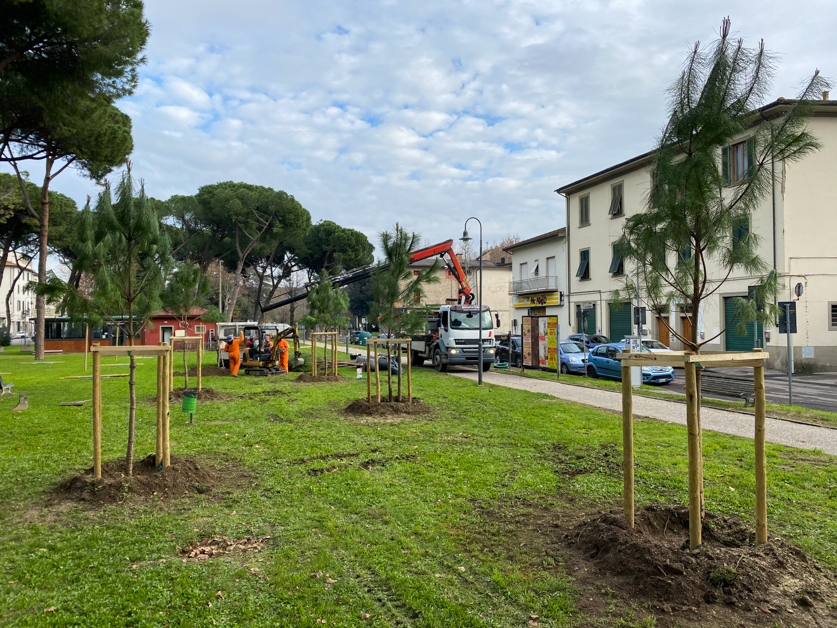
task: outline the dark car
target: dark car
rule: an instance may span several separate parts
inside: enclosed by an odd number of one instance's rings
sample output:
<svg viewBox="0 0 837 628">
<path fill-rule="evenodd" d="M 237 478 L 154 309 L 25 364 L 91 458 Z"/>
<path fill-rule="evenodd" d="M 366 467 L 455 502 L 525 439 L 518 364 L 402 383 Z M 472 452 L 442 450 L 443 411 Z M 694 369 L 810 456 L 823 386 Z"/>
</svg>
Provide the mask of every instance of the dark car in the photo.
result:
<svg viewBox="0 0 837 628">
<path fill-rule="evenodd" d="M 499 340 L 496 346 L 496 362 L 505 362 L 518 368 L 522 368 L 522 345 L 521 336 L 512 336 Z"/>
<path fill-rule="evenodd" d="M 567 339 L 567 340 L 579 343 L 583 345 L 585 344 L 589 349 L 601 344 L 609 344 L 610 340 L 606 336 L 599 334 L 571 334 Z"/>
</svg>

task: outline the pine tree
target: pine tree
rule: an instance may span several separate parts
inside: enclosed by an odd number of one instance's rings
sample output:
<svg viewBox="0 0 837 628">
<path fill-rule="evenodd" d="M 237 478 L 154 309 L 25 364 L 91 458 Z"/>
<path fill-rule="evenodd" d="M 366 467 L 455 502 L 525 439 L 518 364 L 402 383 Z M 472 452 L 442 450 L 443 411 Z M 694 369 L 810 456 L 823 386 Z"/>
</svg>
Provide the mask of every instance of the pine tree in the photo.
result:
<svg viewBox="0 0 837 628">
<path fill-rule="evenodd" d="M 49 283 L 36 286 L 36 290 L 55 302 L 74 320 L 116 326 L 132 347 L 138 333 L 148 322 L 153 313 L 162 306 L 161 295 L 165 286 L 165 276 L 174 265 L 167 237 L 160 231 L 157 216 L 142 186 L 137 191 L 129 169 L 117 185 L 114 203 L 109 185 L 100 193 L 94 210 L 87 204 L 81 213 L 78 236 L 76 268 L 89 276 L 92 288 L 89 294 L 83 294 L 74 285 L 52 278 Z M 132 472 L 136 409 L 136 357 L 130 355 L 129 394 L 130 398 L 125 475 L 130 476 Z"/>
</svg>

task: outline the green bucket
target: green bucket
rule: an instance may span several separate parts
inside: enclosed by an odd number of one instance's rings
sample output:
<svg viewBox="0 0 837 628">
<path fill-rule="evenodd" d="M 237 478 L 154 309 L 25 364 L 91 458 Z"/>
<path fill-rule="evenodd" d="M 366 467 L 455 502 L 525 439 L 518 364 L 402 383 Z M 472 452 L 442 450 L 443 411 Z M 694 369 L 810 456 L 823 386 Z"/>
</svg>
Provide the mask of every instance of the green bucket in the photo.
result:
<svg viewBox="0 0 837 628">
<path fill-rule="evenodd" d="M 184 413 L 194 413 L 196 410 L 196 404 L 198 395 L 198 391 L 191 391 L 187 390 L 183 392 L 182 411 Z"/>
</svg>

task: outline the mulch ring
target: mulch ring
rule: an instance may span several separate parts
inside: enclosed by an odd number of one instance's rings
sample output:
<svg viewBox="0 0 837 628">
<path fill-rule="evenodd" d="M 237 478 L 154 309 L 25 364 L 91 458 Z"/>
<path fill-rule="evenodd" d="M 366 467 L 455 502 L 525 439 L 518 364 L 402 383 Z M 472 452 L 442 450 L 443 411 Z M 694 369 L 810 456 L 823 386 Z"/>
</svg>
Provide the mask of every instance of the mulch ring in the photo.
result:
<svg viewBox="0 0 837 628">
<path fill-rule="evenodd" d="M 347 382 L 346 378 L 340 375 L 318 375 L 314 376 L 307 373 L 302 373 L 294 381 L 301 384 L 320 383 L 330 383 Z"/>
<path fill-rule="evenodd" d="M 211 376 L 230 376 L 230 370 L 216 366 L 212 366 L 202 365 L 201 373 L 202 377 Z M 197 377 L 197 367 L 193 367 L 189 369 L 188 373 L 190 377 Z M 175 372 L 172 374 L 176 377 L 183 377 L 183 371 Z"/>
<path fill-rule="evenodd" d="M 191 494 L 207 494 L 235 478 L 235 474 L 220 471 L 199 465 L 193 457 L 170 456 L 170 466 L 158 472 L 155 464 L 155 457 L 153 453 L 144 459 L 133 462 L 132 477 L 125 476 L 125 458 L 102 463 L 102 478 L 98 480 L 92 479 L 93 471 L 92 466 L 83 473 L 64 482 L 55 490 L 53 496 L 56 501 L 75 501 L 95 505 L 123 503 L 129 496 L 163 501 Z"/>
<path fill-rule="evenodd" d="M 178 549 L 185 563 L 189 558 L 198 562 L 225 555 L 242 554 L 253 551 L 261 551 L 263 544 L 271 538 L 270 536 L 259 537 L 247 536 L 236 539 L 223 536 L 205 537 L 199 541 L 194 541 L 187 547 Z M 251 569 L 251 573 L 259 571 L 258 569 Z"/>
<path fill-rule="evenodd" d="M 401 403 L 395 400 L 391 402 L 382 397 L 380 404 L 375 399 L 370 403 L 364 398 L 358 399 L 349 404 L 344 411 L 347 415 L 358 417 L 377 417 L 384 418 L 428 414 L 433 410 L 421 401 L 421 399 L 414 397 L 412 403 L 406 402 L 406 395 Z"/>
<path fill-rule="evenodd" d="M 707 512 L 702 535 L 703 545 L 695 552 L 689 551 L 689 513 L 686 507 L 656 504 L 637 510 L 634 531 L 629 528 L 620 509 L 577 521 L 569 526 L 557 525 L 552 534 L 560 537 L 546 540 L 561 545 L 561 553 L 569 552 L 568 573 L 576 578 L 579 588 L 614 591 L 627 605 L 638 604 L 654 613 L 659 628 L 695 626 L 708 627 L 746 624 L 757 626 L 793 625 L 798 627 L 837 625 L 837 576 L 824 568 L 795 545 L 776 538 L 758 547 L 754 546 L 754 530 L 737 519 Z M 580 601 L 580 608 L 589 597 L 586 592 Z"/>
</svg>

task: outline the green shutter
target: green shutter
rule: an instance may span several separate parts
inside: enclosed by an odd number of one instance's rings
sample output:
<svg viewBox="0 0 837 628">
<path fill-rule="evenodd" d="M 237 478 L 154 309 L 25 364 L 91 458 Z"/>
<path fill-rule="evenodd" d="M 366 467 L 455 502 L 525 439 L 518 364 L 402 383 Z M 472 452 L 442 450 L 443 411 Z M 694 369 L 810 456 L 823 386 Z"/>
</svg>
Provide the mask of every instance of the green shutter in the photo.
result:
<svg viewBox="0 0 837 628">
<path fill-rule="evenodd" d="M 722 176 L 725 186 L 729 186 L 731 184 L 730 169 L 730 147 L 725 145 L 722 149 Z"/>
<path fill-rule="evenodd" d="M 579 305 L 576 306 L 576 333 L 585 333 L 589 335 L 597 333 L 596 320 L 596 305 L 594 304 L 593 308 L 588 311 L 587 326 L 585 330 L 582 329 L 580 314 L 581 310 Z"/>
<path fill-rule="evenodd" d="M 743 335 L 739 335 L 736 328 L 738 324 L 738 318 L 730 325 L 736 312 L 735 301 L 735 297 L 729 297 L 724 299 L 725 313 L 725 325 L 726 329 L 725 336 L 726 340 L 725 345 L 725 350 L 730 351 L 751 351 L 754 347 L 754 340 L 753 335 L 755 322 L 750 322 L 746 323 L 747 334 Z M 758 336 L 761 341 L 763 335 L 762 323 L 758 323 Z"/>
<path fill-rule="evenodd" d="M 745 176 L 748 178 L 755 174 L 755 162 L 756 158 L 755 153 L 755 137 L 751 137 L 746 140 L 746 157 L 747 161 L 746 166 L 746 172 Z"/>
<path fill-rule="evenodd" d="M 624 337 L 632 334 L 633 329 L 631 311 L 631 305 L 627 303 L 623 303 L 621 307 L 617 308 L 614 304 L 609 304 L 609 337 L 612 343 L 621 341 Z"/>
</svg>

